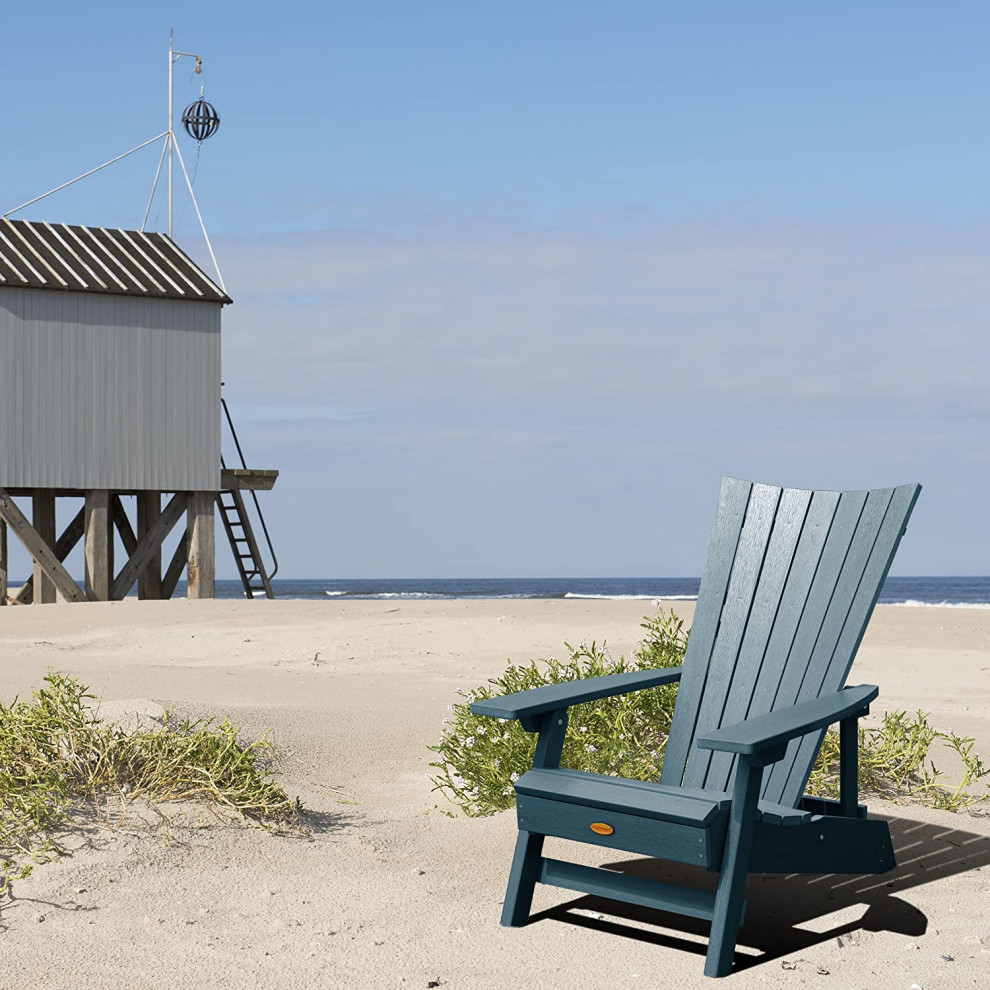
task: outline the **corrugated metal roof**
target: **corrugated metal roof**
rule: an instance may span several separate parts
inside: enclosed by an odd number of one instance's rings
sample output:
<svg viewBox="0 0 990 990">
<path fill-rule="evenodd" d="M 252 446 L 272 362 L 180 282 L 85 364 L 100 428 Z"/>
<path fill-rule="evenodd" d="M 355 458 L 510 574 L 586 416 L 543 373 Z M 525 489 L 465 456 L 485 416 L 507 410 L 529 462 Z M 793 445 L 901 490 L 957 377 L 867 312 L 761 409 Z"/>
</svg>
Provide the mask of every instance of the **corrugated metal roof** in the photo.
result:
<svg viewBox="0 0 990 990">
<path fill-rule="evenodd" d="M 0 218 L 0 286 L 53 289 L 146 297 L 176 298 L 226 303 L 233 301 L 168 236 L 159 233 L 10 220 Z"/>
</svg>

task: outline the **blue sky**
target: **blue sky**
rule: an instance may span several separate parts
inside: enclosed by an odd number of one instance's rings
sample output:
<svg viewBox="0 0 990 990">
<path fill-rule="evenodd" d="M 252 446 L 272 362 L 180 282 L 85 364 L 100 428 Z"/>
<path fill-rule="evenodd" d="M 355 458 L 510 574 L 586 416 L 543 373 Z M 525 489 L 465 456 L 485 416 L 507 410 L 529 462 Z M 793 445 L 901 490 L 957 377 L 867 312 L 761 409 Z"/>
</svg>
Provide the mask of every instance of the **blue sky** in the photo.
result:
<svg viewBox="0 0 990 990">
<path fill-rule="evenodd" d="M 175 25 L 177 47 L 204 55 L 201 78 L 186 59 L 175 69 L 178 106 L 205 90 L 224 122 L 199 155 L 195 186 L 234 304 L 224 315 L 225 388 L 252 462 L 283 471 L 266 503 L 287 576 L 683 575 L 700 573 L 719 480 L 723 473 L 802 487 L 865 487 L 918 480 L 925 486 L 896 573 L 986 574 L 990 549 L 988 423 L 990 220 L 988 141 L 990 7 L 974 3 L 753 3 L 356 3 L 129 6 L 50 5 L 42 19 L 23 6 L 5 15 L 5 124 L 0 186 L 5 210 L 163 130 L 168 26 Z M 158 158 L 153 148 L 23 213 L 24 218 L 134 226 L 140 222 Z M 202 259 L 194 215 L 179 197 L 177 240 Z M 197 147 L 182 138 L 191 170 Z"/>
</svg>

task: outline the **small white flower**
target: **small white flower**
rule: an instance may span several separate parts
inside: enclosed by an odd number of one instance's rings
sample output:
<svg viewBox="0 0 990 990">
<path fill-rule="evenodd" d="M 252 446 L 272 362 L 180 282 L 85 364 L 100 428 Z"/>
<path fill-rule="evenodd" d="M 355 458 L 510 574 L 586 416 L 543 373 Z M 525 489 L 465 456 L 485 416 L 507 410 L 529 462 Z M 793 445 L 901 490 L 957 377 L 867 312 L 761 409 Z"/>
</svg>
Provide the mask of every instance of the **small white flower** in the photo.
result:
<svg viewBox="0 0 990 990">
<path fill-rule="evenodd" d="M 462 688 L 458 687 L 454 689 L 454 693 L 455 693 L 462 696 L 466 695 Z"/>
<path fill-rule="evenodd" d="M 476 735 L 483 736 L 487 734 L 487 730 L 484 726 L 480 726 L 476 731 Z"/>
<path fill-rule="evenodd" d="M 474 744 L 475 738 L 474 736 L 470 736 L 465 739 L 464 745 L 467 748 L 471 747 Z"/>
<path fill-rule="evenodd" d="M 588 732 L 588 728 L 586 726 L 582 726 L 580 729 L 581 732 L 586 733 Z"/>
<path fill-rule="evenodd" d="M 597 751 L 597 747 L 594 746 L 590 744 L 586 746 L 586 751 L 590 753 L 598 752 Z"/>
</svg>

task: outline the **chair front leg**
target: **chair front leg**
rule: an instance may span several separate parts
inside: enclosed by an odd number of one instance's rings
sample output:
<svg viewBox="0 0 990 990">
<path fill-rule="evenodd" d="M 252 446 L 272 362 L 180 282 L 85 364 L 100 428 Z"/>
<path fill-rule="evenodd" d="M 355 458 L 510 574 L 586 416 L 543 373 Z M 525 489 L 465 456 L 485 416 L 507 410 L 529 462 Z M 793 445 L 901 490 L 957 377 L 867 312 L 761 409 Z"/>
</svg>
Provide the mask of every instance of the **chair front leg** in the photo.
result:
<svg viewBox="0 0 990 990">
<path fill-rule="evenodd" d="M 565 708 L 521 721 L 526 732 L 538 731 L 538 738 L 533 763 L 533 769 L 555 768 L 559 766 L 568 720 L 568 710 Z"/>
<path fill-rule="evenodd" d="M 757 807 L 762 779 L 763 764 L 751 762 L 747 757 L 740 756 L 737 763 L 728 831 L 714 907 L 711 931 L 704 972 L 709 977 L 727 976 L 731 970 L 738 929 L 740 925 L 748 866 L 758 814 Z"/>
<path fill-rule="evenodd" d="M 542 852 L 545 836 L 520 829 L 518 835 L 500 922 L 503 926 L 515 927 L 525 925 L 529 917 L 532 901 L 542 862 Z M 568 719 L 567 709 L 561 709 L 541 716 L 530 725 L 523 723 L 527 731 L 539 731 L 533 764 L 534 768 L 553 768 L 559 765 Z"/>
<path fill-rule="evenodd" d="M 542 851 L 545 835 L 519 830 L 502 912 L 499 924 L 509 927 L 525 926 L 529 918 L 536 883 L 539 876 L 542 859 Z"/>
</svg>

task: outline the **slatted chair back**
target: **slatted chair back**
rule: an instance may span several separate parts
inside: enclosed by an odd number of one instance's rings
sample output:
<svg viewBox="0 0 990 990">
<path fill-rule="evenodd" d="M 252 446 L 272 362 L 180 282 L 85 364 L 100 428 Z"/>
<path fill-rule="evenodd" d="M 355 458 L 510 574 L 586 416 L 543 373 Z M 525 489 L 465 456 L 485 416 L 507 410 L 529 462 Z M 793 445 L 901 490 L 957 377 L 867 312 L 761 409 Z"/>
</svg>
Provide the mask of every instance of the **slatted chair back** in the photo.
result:
<svg viewBox="0 0 990 990">
<path fill-rule="evenodd" d="M 697 748 L 694 739 L 710 730 L 842 689 L 921 486 L 917 485 L 856 492 L 808 491 L 782 488 L 727 478 L 723 482 L 704 575 L 701 583 L 660 782 L 723 792 L 731 785 L 736 755 Z M 791 743 L 784 759 L 766 769 L 761 796 L 769 802 L 797 806 L 825 733 L 820 730 Z"/>
</svg>

